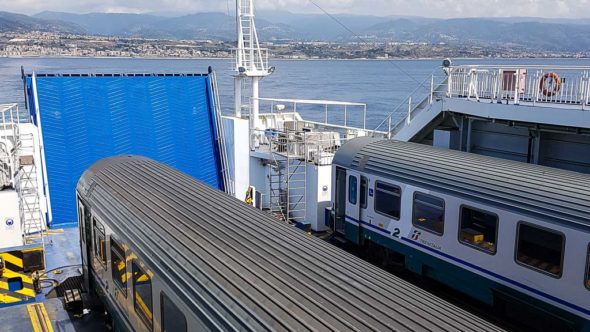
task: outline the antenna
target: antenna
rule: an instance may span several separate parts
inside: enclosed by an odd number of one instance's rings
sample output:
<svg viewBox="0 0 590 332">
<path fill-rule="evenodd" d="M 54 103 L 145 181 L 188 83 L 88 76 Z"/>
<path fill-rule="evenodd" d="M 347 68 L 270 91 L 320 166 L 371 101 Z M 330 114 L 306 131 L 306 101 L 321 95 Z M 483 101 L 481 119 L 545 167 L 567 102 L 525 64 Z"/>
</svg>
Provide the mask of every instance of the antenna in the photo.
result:
<svg viewBox="0 0 590 332">
<path fill-rule="evenodd" d="M 251 105 L 250 116 L 252 128 L 258 128 L 259 106 L 259 83 L 261 79 L 271 74 L 275 68 L 268 68 L 268 50 L 260 47 L 256 30 L 254 16 L 254 5 L 253 0 L 236 0 L 236 7 L 237 47 L 236 51 L 234 84 L 235 112 L 235 117 L 241 117 L 242 103 L 242 81 L 245 79 L 251 79 Z"/>
</svg>

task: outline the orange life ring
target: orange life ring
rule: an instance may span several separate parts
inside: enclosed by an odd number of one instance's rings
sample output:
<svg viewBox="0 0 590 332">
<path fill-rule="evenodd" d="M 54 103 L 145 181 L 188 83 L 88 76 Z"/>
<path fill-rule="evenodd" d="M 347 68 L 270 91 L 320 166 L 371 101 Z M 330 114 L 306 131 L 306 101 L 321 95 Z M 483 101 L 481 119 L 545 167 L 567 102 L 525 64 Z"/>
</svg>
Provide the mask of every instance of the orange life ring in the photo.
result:
<svg viewBox="0 0 590 332">
<path fill-rule="evenodd" d="M 539 88 L 542 92 L 544 96 L 549 97 L 553 96 L 559 92 L 561 88 L 561 80 L 558 74 L 554 72 L 550 72 L 544 74 L 540 82 Z M 547 84 L 549 79 L 551 79 L 549 86 Z"/>
</svg>

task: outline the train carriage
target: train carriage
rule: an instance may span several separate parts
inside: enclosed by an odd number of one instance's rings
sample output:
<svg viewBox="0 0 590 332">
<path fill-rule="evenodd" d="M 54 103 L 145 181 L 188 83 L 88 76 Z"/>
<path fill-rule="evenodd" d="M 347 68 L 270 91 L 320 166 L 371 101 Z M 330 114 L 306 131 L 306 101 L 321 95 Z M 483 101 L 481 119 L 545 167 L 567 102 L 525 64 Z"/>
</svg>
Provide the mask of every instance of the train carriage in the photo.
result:
<svg viewBox="0 0 590 332">
<path fill-rule="evenodd" d="M 504 310 L 510 316 L 531 315 L 546 328 L 590 330 L 590 187 L 590 176 L 582 174 L 411 143 L 371 138 L 358 138 L 344 145 L 334 157 L 334 179 L 335 215 L 334 230 L 352 243 L 369 247 L 376 244 L 375 255 L 381 247 L 394 252 L 406 268 L 449 285 L 473 297 Z"/>
<path fill-rule="evenodd" d="M 267 214 L 160 163 L 141 157 L 122 156 L 106 159 L 97 163 L 85 172 L 78 184 L 77 191 L 83 265 L 87 286 L 99 295 L 112 315 L 116 329 L 142 331 L 205 331 L 210 330 L 289 331 L 417 331 L 498 331 L 498 327 L 369 264 L 323 241 L 275 220 Z"/>
</svg>

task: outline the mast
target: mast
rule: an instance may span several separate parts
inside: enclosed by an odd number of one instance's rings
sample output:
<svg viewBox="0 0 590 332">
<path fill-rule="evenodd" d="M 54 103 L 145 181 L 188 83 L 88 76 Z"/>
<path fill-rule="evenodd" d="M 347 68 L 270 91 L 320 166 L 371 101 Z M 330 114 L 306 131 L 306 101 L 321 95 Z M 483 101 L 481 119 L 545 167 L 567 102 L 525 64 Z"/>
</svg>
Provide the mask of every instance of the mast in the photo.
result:
<svg viewBox="0 0 590 332">
<path fill-rule="evenodd" d="M 258 128 L 259 119 L 259 83 L 261 79 L 271 74 L 275 68 L 268 68 L 268 50 L 260 47 L 256 30 L 254 16 L 254 5 L 253 0 L 236 0 L 237 49 L 236 50 L 234 85 L 235 113 L 235 117 L 241 117 L 242 106 L 242 84 L 244 79 L 251 79 L 251 88 L 250 117 L 252 129 Z"/>
</svg>

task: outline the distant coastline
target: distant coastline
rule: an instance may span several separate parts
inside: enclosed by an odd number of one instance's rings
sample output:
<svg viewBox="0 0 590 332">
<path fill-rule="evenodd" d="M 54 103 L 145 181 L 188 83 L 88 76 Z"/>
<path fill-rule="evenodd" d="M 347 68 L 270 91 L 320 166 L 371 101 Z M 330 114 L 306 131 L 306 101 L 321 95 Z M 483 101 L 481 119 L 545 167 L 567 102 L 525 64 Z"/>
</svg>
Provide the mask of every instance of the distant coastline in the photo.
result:
<svg viewBox="0 0 590 332">
<path fill-rule="evenodd" d="M 0 56 L 0 58 L 15 59 L 33 59 L 37 58 L 46 59 L 104 59 L 133 60 L 137 59 L 144 60 L 172 60 L 177 61 L 188 60 L 222 60 L 233 61 L 232 57 L 152 57 L 136 56 L 132 57 L 124 56 L 70 56 L 64 55 L 60 56 L 30 55 L 24 56 Z M 385 62 L 390 61 L 425 61 L 442 60 L 446 57 L 427 57 L 411 58 L 407 57 L 401 58 L 376 59 L 366 58 L 350 58 L 352 59 L 343 58 L 281 58 L 283 57 L 275 58 L 270 57 L 269 61 L 381 61 Z M 451 60 L 538 60 L 589 60 L 590 56 L 584 57 L 571 57 L 558 56 L 554 57 L 452 57 Z"/>
</svg>

